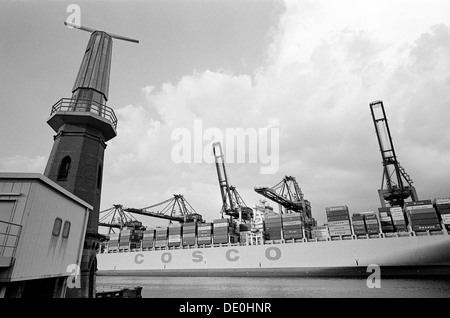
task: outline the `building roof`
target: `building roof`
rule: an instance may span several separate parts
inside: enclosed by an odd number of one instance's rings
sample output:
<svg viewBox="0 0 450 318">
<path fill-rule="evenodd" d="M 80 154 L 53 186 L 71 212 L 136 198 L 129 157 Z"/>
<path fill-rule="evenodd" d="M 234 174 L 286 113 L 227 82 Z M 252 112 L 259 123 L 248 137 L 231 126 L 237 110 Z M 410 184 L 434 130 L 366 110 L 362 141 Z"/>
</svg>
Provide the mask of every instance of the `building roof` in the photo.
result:
<svg viewBox="0 0 450 318">
<path fill-rule="evenodd" d="M 72 193 L 62 187 L 53 181 L 43 175 L 39 173 L 29 173 L 9 172 L 11 173 L 0 172 L 0 179 L 4 179 L 27 180 L 36 180 L 48 186 L 57 191 L 76 202 L 81 205 L 91 210 L 93 209 L 93 206 L 89 204 Z"/>
</svg>

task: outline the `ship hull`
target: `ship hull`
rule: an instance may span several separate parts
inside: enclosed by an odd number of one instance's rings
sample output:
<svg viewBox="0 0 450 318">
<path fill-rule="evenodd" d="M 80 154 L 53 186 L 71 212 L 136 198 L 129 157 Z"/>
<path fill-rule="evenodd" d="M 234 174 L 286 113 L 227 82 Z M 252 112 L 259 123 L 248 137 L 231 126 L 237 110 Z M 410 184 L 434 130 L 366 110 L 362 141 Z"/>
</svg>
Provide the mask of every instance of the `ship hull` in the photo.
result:
<svg viewBox="0 0 450 318">
<path fill-rule="evenodd" d="M 315 242 L 308 242 L 253 245 L 233 245 L 203 248 L 175 249 L 98 254 L 98 275 L 168 276 L 272 276 L 281 277 L 294 276 L 317 277 L 366 277 L 378 270 L 383 277 L 415 277 L 420 276 L 450 278 L 450 235 L 440 235 L 438 236 L 404 237 Z"/>
</svg>

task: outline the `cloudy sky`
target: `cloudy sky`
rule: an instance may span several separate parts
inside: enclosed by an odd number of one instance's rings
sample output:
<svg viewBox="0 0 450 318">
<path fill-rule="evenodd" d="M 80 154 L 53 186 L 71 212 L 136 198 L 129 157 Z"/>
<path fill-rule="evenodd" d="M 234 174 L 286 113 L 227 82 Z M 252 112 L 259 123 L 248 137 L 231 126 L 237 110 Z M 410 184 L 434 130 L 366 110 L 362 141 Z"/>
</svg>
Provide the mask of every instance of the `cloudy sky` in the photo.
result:
<svg viewBox="0 0 450 318">
<path fill-rule="evenodd" d="M 325 206 L 347 204 L 351 212 L 374 210 L 380 205 L 377 192 L 381 184 L 382 169 L 381 158 L 369 108 L 370 101 L 383 100 L 399 161 L 411 175 L 421 200 L 450 195 L 450 4 L 449 0 L 329 1 L 234 0 L 110 1 L 4 1 L 0 2 L 0 171 L 43 172 L 53 141 L 54 132 L 46 123 L 52 105 L 61 98 L 71 96 L 71 89 L 89 37 L 87 33 L 69 29 L 63 25 L 70 13 L 65 11 L 72 2 L 81 7 L 81 24 L 139 39 L 139 44 L 114 41 L 108 106 L 114 109 L 119 120 L 116 138 L 108 142 L 105 159 L 102 210 L 118 203 L 128 207 L 145 207 L 162 201 L 177 193 L 183 194 L 191 205 L 208 220 L 219 217 L 221 199 L 215 166 L 205 160 L 200 163 L 175 163 L 172 152 L 178 141 L 173 139 L 173 133 L 181 129 L 191 132 L 192 146 L 197 139 L 205 156 L 212 155 L 211 140 L 194 135 L 194 123 L 202 122 L 202 134 L 209 128 L 220 132 L 240 128 L 253 131 L 279 129 L 279 141 L 272 149 L 279 148 L 279 165 L 275 173 L 261 174 L 262 162 L 227 163 L 227 172 L 246 203 L 251 207 L 263 197 L 253 191 L 255 186 L 274 186 L 286 175 L 295 176 L 306 198 L 311 202 L 314 216 L 322 223 L 325 219 Z M 157 224 L 157 220 L 145 219 L 145 224 Z"/>
</svg>

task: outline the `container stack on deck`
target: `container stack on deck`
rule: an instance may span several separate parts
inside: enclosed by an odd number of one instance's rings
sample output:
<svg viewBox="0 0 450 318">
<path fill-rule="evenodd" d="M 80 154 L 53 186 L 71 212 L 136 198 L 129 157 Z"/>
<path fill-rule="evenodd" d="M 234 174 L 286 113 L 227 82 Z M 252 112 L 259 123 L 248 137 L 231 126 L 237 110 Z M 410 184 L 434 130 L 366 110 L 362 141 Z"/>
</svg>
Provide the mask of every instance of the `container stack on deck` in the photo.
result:
<svg viewBox="0 0 450 318">
<path fill-rule="evenodd" d="M 232 243 L 238 243 L 239 241 L 239 225 L 234 219 L 230 220 L 229 235 L 229 242 Z"/>
<path fill-rule="evenodd" d="M 182 227 L 182 242 L 183 246 L 191 246 L 195 245 L 196 242 L 195 237 L 196 239 L 197 229 L 197 222 L 192 222 L 188 223 L 184 223 Z"/>
<path fill-rule="evenodd" d="M 352 235 L 350 224 L 350 220 L 348 208 L 347 206 L 343 205 L 344 206 L 326 207 L 327 220 L 329 229 L 329 233 L 331 237 L 344 236 Z"/>
<path fill-rule="evenodd" d="M 109 235 L 108 250 L 113 252 L 118 251 L 119 247 L 119 240 L 120 234 L 118 233 L 110 233 Z"/>
<path fill-rule="evenodd" d="M 372 234 L 379 234 L 380 232 L 380 227 L 377 216 L 376 215 L 374 211 L 369 211 L 371 212 L 366 212 L 360 213 L 364 215 L 364 219 L 366 227 L 367 232 L 369 235 Z"/>
<path fill-rule="evenodd" d="M 232 243 L 237 243 L 239 236 L 237 229 L 237 224 L 234 220 L 226 219 L 214 219 L 213 222 L 213 243 L 215 244 Z"/>
<path fill-rule="evenodd" d="M 247 243 L 247 239 L 259 230 L 263 231 L 266 240 L 287 240 L 309 238 L 320 240 L 337 239 L 343 236 L 401 232 L 407 232 L 408 228 L 415 232 L 441 230 L 441 222 L 450 231 L 450 198 L 439 198 L 432 200 L 425 200 L 405 203 L 403 210 L 400 206 L 378 208 L 379 216 L 373 211 L 367 212 L 354 213 L 350 219 L 348 207 L 345 205 L 326 208 L 327 225 L 317 226 L 315 220 L 311 218 L 312 223 L 300 213 L 289 212 L 281 215 L 273 213 L 265 214 L 264 219 L 258 223 L 259 227 L 255 228 L 255 223 L 239 224 L 233 219 L 216 219 L 211 223 L 199 223 L 195 222 L 171 225 L 167 227 L 150 228 L 146 230 L 136 230 L 131 227 L 124 227 L 119 234 L 113 233 L 109 234 L 108 251 L 112 252 L 137 248 L 142 244 L 143 249 L 201 245 L 236 243 Z"/>
<path fill-rule="evenodd" d="M 312 239 L 323 240 L 327 240 L 329 237 L 329 231 L 327 226 L 313 226 L 311 229 L 311 237 Z"/>
<path fill-rule="evenodd" d="M 381 229 L 383 233 L 391 233 L 395 231 L 394 224 L 391 213 L 390 209 L 392 208 L 388 207 L 380 207 L 378 209 L 380 217 Z"/>
<path fill-rule="evenodd" d="M 166 247 L 167 245 L 167 239 L 168 231 L 168 227 L 157 227 L 155 231 L 155 247 Z"/>
<path fill-rule="evenodd" d="M 145 229 L 141 227 L 142 228 L 136 229 L 134 230 L 134 234 L 132 236 L 132 242 L 135 243 L 136 246 L 139 246 L 141 241 L 142 241 L 144 232 L 145 232 Z"/>
<path fill-rule="evenodd" d="M 239 230 L 240 242 L 243 243 L 247 243 L 247 236 L 251 233 L 252 225 L 250 224 L 240 224 L 239 226 Z"/>
<path fill-rule="evenodd" d="M 120 237 L 119 246 L 120 249 L 130 249 L 131 237 L 133 230 L 129 229 L 122 229 L 120 233 Z"/>
<path fill-rule="evenodd" d="M 284 239 L 302 239 L 303 237 L 303 224 L 302 215 L 299 213 L 289 213 L 287 214 L 283 214 L 281 218 L 282 222 L 283 236 Z"/>
<path fill-rule="evenodd" d="M 367 233 L 367 231 L 365 223 L 365 218 L 363 214 L 359 213 L 354 213 L 352 216 L 352 221 L 353 233 L 356 235 L 366 235 Z"/>
<path fill-rule="evenodd" d="M 177 247 L 181 245 L 181 238 L 182 228 L 181 224 L 177 223 L 175 224 L 171 224 L 168 228 L 169 235 L 168 238 L 168 245 L 169 247 L 173 247 L 175 246 Z"/>
<path fill-rule="evenodd" d="M 215 244 L 228 243 L 229 225 L 229 223 L 228 219 L 217 219 L 213 220 L 213 241 Z"/>
<path fill-rule="evenodd" d="M 421 200 L 423 201 L 407 202 L 405 204 L 405 210 L 412 230 L 415 231 L 439 230 L 441 229 L 439 220 L 435 209 L 432 204 L 431 200 Z"/>
<path fill-rule="evenodd" d="M 142 248 L 145 249 L 149 249 L 153 248 L 153 246 L 155 238 L 155 230 L 154 228 L 150 228 L 144 231 L 146 232 L 143 233 Z"/>
<path fill-rule="evenodd" d="M 212 242 L 212 223 L 208 222 L 210 223 L 200 223 L 198 224 L 197 233 L 197 243 L 198 245 L 211 244 Z"/>
<path fill-rule="evenodd" d="M 126 223 L 126 226 L 121 230 L 130 230 L 130 242 L 131 248 L 135 248 L 139 246 L 142 239 L 143 238 L 144 228 L 142 225 L 142 222 L 135 220 L 134 221 L 130 221 Z"/>
<path fill-rule="evenodd" d="M 407 225 L 405 219 L 404 213 L 401 207 L 391 207 L 390 210 L 391 215 L 393 222 L 395 231 L 398 232 L 407 232 Z"/>
<path fill-rule="evenodd" d="M 264 224 L 264 231 L 266 240 L 280 240 L 282 237 L 282 221 L 281 216 L 277 215 L 268 215 L 265 217 Z"/>
<path fill-rule="evenodd" d="M 130 248 L 132 249 L 139 248 L 143 235 L 144 230 L 133 228 L 135 227 L 126 227 L 126 229 L 130 230 Z"/>
<path fill-rule="evenodd" d="M 433 200 L 433 204 L 436 210 L 438 211 L 442 221 L 445 226 L 447 230 L 450 230 L 450 198 L 437 198 Z"/>
<path fill-rule="evenodd" d="M 326 208 L 327 225 L 318 226 L 315 220 L 300 213 L 288 212 L 280 215 L 275 213 L 265 213 L 264 219 L 260 218 L 259 223 L 248 223 L 238 224 L 234 219 L 216 219 L 211 223 L 199 223 L 195 222 L 180 224 L 175 224 L 165 227 L 150 228 L 144 231 L 142 227 L 138 229 L 128 226 L 123 228 L 119 234 L 113 233 L 109 234 L 108 250 L 112 252 L 137 248 L 142 244 L 143 249 L 202 245 L 234 243 L 246 243 L 249 237 L 260 230 L 266 240 L 287 240 L 309 238 L 320 240 L 337 239 L 343 236 L 400 232 L 407 232 L 408 228 L 415 232 L 441 230 L 441 223 L 450 231 L 450 198 L 437 198 L 432 201 L 428 200 L 405 202 L 404 208 L 398 206 L 378 208 L 379 219 L 374 211 L 354 213 L 350 219 L 348 207 L 344 205 Z"/>
</svg>

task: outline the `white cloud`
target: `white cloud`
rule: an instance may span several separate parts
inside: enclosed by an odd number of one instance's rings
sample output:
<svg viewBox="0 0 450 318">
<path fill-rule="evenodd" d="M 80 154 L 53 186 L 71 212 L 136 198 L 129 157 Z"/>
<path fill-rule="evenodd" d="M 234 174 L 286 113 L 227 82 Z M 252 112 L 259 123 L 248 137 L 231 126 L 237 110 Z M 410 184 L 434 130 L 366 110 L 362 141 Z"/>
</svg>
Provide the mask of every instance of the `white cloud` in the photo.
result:
<svg viewBox="0 0 450 318">
<path fill-rule="evenodd" d="M 25 156 L 15 155 L 13 156 L 0 158 L 0 171 L 7 172 L 24 172 L 43 173 L 45 167 L 48 159 L 44 156 L 37 156 L 34 158 L 27 157 Z"/>
<path fill-rule="evenodd" d="M 260 176 L 258 165 L 227 165 L 228 173 L 250 207 L 261 198 L 252 191 L 254 186 L 273 186 L 286 175 L 296 176 L 305 195 L 312 203 L 315 215 L 323 222 L 325 205 L 346 204 L 354 211 L 358 209 L 371 210 L 378 208 L 377 190 L 381 181 L 381 161 L 368 103 L 379 98 L 384 101 L 397 152 L 408 173 L 419 178 L 418 187 L 450 190 L 449 170 L 444 164 L 450 162 L 450 120 L 447 108 L 450 103 L 448 91 L 450 68 L 448 60 L 450 48 L 450 35 L 446 20 L 450 12 L 450 5 L 443 1 L 294 1 L 288 1 L 268 51 L 267 63 L 256 70 L 254 74 L 232 74 L 221 71 L 195 71 L 174 83 L 167 83 L 158 88 L 147 86 L 143 91 L 146 101 L 143 105 L 129 105 L 117 111 L 119 120 L 118 137 L 112 141 L 107 151 L 110 185 L 104 190 L 103 203 L 112 204 L 111 198 L 123 200 L 124 205 L 140 207 L 161 201 L 176 192 L 182 192 L 198 212 L 208 219 L 218 217 L 220 197 L 216 171 L 212 164 L 175 164 L 169 155 L 174 144 L 170 137 L 173 130 L 182 127 L 192 129 L 195 118 L 202 120 L 204 128 L 263 128 L 276 121 L 280 126 L 280 171 L 274 176 Z M 432 192 L 423 190 L 427 196 L 433 196 Z"/>
</svg>

